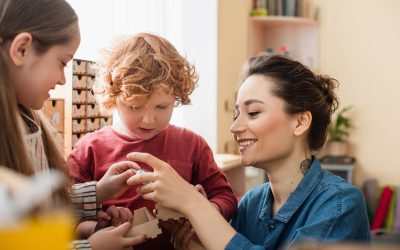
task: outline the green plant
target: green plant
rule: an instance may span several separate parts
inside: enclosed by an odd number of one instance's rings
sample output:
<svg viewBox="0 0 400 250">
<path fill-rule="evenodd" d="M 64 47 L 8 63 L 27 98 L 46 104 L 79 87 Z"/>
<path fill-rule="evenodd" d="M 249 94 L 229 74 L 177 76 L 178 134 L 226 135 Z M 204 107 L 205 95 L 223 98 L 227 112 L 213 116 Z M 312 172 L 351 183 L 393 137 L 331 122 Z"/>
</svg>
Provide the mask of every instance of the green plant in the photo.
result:
<svg viewBox="0 0 400 250">
<path fill-rule="evenodd" d="M 329 134 L 329 139 L 332 140 L 341 141 L 345 139 L 345 138 L 349 136 L 349 130 L 352 126 L 350 122 L 350 118 L 349 118 L 344 114 L 353 107 L 347 106 L 340 110 L 336 117 L 331 123 L 329 126 L 328 130 Z"/>
</svg>

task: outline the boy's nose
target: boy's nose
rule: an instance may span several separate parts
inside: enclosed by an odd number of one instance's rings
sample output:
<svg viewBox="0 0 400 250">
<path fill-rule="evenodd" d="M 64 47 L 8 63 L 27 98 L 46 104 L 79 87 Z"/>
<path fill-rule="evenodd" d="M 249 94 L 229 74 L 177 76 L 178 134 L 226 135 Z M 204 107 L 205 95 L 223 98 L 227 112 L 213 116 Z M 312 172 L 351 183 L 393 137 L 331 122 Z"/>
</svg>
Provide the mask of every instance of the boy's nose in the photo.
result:
<svg viewBox="0 0 400 250">
<path fill-rule="evenodd" d="M 155 119 L 154 115 L 150 113 L 147 113 L 143 116 L 142 121 L 145 124 L 153 124 L 155 120 Z"/>
</svg>

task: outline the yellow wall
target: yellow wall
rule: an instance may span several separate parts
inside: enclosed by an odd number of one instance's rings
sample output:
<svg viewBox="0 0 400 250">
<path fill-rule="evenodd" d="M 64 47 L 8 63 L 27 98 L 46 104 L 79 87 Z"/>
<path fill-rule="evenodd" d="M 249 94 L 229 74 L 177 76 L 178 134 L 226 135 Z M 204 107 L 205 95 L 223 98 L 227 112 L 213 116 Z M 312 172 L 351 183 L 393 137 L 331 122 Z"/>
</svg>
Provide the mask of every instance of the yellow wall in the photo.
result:
<svg viewBox="0 0 400 250">
<path fill-rule="evenodd" d="M 229 105 L 234 105 L 235 100 L 234 95 L 240 81 L 240 73 L 243 64 L 247 58 L 247 26 L 248 18 L 251 8 L 251 1 L 243 0 L 218 0 L 218 65 L 218 110 L 217 114 L 218 118 L 217 128 L 217 152 L 224 153 L 225 143 L 232 140 L 232 136 L 229 130 L 232 121 L 233 115 L 232 111 L 225 110 L 225 101 L 229 101 Z"/>
<path fill-rule="evenodd" d="M 400 0 L 383 0 L 379 1 L 365 0 L 320 0 L 321 31 L 321 71 L 330 75 L 340 81 L 339 95 L 342 106 L 353 105 L 353 110 L 349 113 L 355 126 L 351 133 L 352 152 L 357 160 L 355 172 L 355 183 L 360 186 L 366 178 L 377 178 L 380 184 L 400 184 L 400 110 L 400 77 L 398 73 L 400 69 Z"/>
<path fill-rule="evenodd" d="M 338 92 L 342 107 L 348 105 L 353 105 L 353 110 L 349 113 L 355 126 L 351 134 L 352 153 L 357 159 L 355 174 L 355 183 L 360 186 L 366 178 L 377 178 L 381 184 L 400 184 L 400 113 L 399 109 L 400 105 L 400 42 L 400 1 L 396 0 L 313 0 L 314 3 L 320 6 L 320 71 L 338 79 L 341 84 Z M 218 146 L 218 151 L 223 152 L 225 142 L 231 139 L 229 128 L 233 114 L 224 110 L 224 101 L 228 99 L 233 100 L 233 94 L 236 89 L 242 64 L 246 60 L 247 42 L 247 18 L 249 13 L 251 1 L 235 0 L 220 0 L 218 14 Z"/>
</svg>

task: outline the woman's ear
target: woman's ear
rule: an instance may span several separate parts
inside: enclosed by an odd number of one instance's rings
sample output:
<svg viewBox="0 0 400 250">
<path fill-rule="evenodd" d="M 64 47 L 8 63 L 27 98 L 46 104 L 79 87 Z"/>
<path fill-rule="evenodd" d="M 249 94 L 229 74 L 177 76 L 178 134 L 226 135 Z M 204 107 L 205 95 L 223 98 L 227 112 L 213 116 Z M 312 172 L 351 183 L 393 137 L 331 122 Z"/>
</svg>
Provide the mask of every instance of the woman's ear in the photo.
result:
<svg viewBox="0 0 400 250">
<path fill-rule="evenodd" d="M 294 135 L 297 136 L 303 135 L 306 131 L 308 131 L 311 125 L 312 119 L 312 115 L 310 111 L 304 111 L 306 112 L 301 112 L 295 115 L 295 123 L 296 125 L 294 129 Z"/>
<path fill-rule="evenodd" d="M 23 32 L 15 36 L 10 46 L 9 51 L 10 58 L 13 63 L 17 66 L 22 66 L 26 61 L 27 55 L 33 48 L 32 44 L 33 40 L 31 33 Z"/>
</svg>

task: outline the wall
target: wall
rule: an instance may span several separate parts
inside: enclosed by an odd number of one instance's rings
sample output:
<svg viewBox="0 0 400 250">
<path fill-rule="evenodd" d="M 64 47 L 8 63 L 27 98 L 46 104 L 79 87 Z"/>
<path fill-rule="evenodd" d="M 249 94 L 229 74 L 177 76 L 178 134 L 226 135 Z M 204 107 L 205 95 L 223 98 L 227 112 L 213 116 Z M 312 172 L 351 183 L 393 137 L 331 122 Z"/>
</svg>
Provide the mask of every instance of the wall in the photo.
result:
<svg viewBox="0 0 400 250">
<path fill-rule="evenodd" d="M 361 185 L 364 180 L 370 178 L 377 178 L 380 184 L 400 184 L 400 159 L 397 154 L 400 147 L 400 113 L 398 109 L 400 97 L 400 80 L 398 73 L 400 66 L 400 14 L 400 0 L 383 0 L 379 1 L 365 0 L 323 0 L 317 1 L 320 5 L 321 29 L 321 71 L 334 77 L 340 81 L 339 94 L 342 106 L 353 105 L 353 110 L 349 113 L 355 126 L 351 133 L 352 154 L 357 158 L 355 174 L 355 183 Z"/>
<path fill-rule="evenodd" d="M 184 106 L 178 108 L 182 113 L 182 124 L 186 127 L 196 132 L 204 137 L 214 152 L 216 151 L 217 133 L 217 112 L 215 107 L 217 106 L 217 3 L 213 0 L 204 0 L 200 1 L 192 0 L 184 0 L 182 3 L 183 14 L 182 19 L 182 38 L 183 50 L 189 60 L 194 63 L 199 74 L 199 83 L 193 94 L 191 95 L 192 105 Z"/>
</svg>

